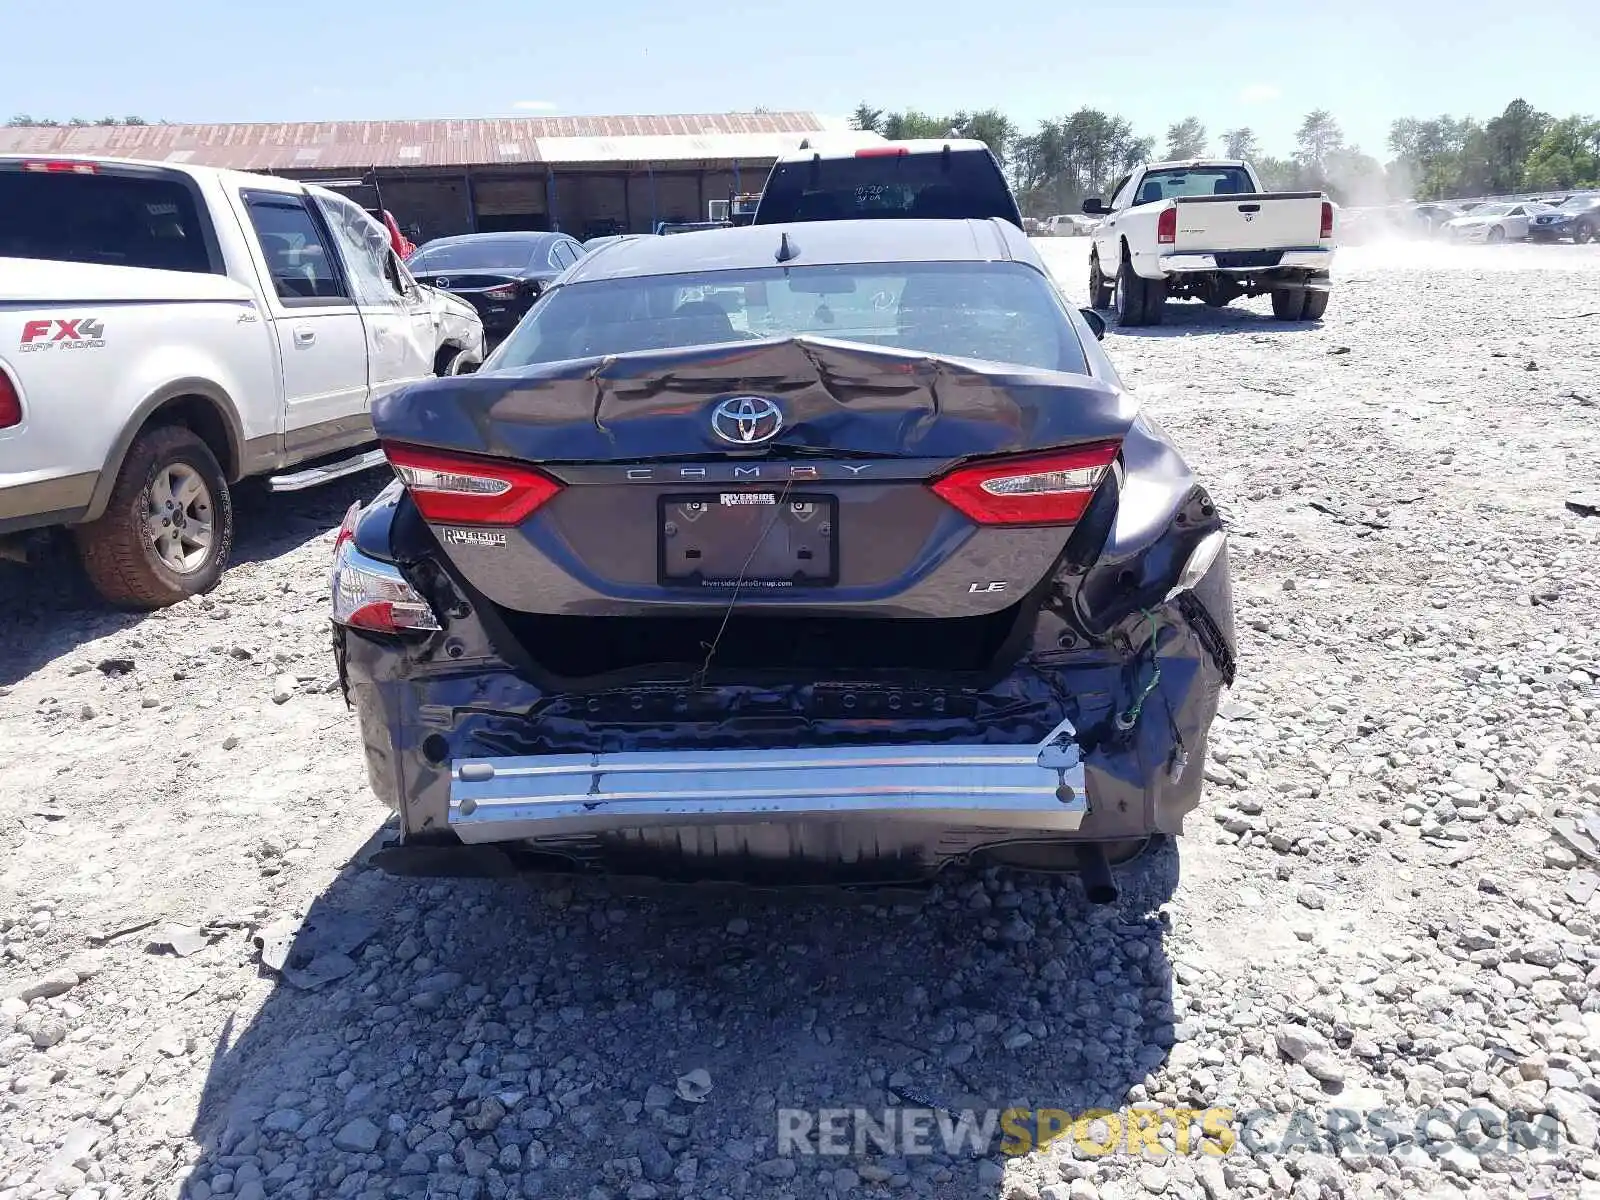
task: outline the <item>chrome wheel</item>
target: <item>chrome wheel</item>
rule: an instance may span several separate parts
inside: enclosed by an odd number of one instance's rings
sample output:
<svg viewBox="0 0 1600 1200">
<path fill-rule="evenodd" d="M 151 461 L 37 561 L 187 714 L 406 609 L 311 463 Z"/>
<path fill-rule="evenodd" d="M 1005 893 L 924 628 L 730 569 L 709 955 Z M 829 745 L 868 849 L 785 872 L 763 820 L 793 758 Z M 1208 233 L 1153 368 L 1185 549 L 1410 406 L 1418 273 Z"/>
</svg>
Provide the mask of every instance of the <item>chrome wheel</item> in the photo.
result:
<svg viewBox="0 0 1600 1200">
<path fill-rule="evenodd" d="M 170 463 L 159 469 L 145 496 L 145 525 L 149 542 L 163 565 L 176 574 L 188 574 L 202 569 L 209 561 L 215 541 L 213 496 L 198 471 L 184 463 Z"/>
</svg>

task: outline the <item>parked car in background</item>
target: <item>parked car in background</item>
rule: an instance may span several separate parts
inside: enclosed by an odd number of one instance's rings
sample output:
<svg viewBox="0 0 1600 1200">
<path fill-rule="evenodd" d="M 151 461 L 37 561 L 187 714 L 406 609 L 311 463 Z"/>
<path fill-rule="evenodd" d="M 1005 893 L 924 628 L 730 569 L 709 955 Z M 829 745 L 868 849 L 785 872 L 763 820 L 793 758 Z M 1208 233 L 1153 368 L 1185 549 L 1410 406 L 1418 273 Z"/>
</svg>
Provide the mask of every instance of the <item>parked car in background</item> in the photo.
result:
<svg viewBox="0 0 1600 1200">
<path fill-rule="evenodd" d="M 1412 206 L 1407 212 L 1407 225 L 1412 232 L 1431 237 L 1438 236 L 1444 225 L 1462 214 L 1462 209 L 1450 204 L 1438 202 L 1428 202 Z"/>
<path fill-rule="evenodd" d="M 416 251 L 408 264 L 419 280 L 446 291 L 472 304 L 482 319 L 488 336 L 501 336 L 513 329 L 549 283 L 585 254 L 584 246 L 566 234 L 543 232 L 512 232 L 459 235 L 432 240 Z"/>
<path fill-rule="evenodd" d="M 1103 324 L 1071 309 L 1019 227 L 997 221 L 841 221 L 633 240 L 586 259 L 560 280 L 475 377 L 416 386 L 381 403 L 375 421 L 399 478 L 339 531 L 331 591 L 338 675 L 359 715 L 372 785 L 415 846 L 482 845 L 658 874 L 908 879 L 964 859 L 1082 869 L 1093 901 L 1116 896 L 1107 862 L 1134 855 L 1155 835 L 1176 834 L 1200 797 L 1208 732 L 1235 659 L 1226 534 L 1214 502 L 1164 434 L 1144 419 L 1095 338 Z M 704 297 L 725 291 L 747 297 L 740 323 Z"/>
<path fill-rule="evenodd" d="M 274 490 L 295 490 L 383 463 L 372 447 L 371 402 L 434 373 L 470 371 L 483 359 L 483 327 L 472 307 L 416 283 L 391 247 L 387 232 L 360 207 L 339 194 L 286 179 L 183 165 L 103 159 L 0 156 L 0 528 L 0 550 L 26 551 L 20 535 L 48 527 L 70 527 L 89 580 L 105 599 L 130 608 L 153 609 L 212 588 L 226 565 L 234 533 L 230 487 L 246 477 L 267 476 Z"/>
<path fill-rule="evenodd" d="M 1531 220 L 1539 214 L 1553 211 L 1552 206 L 1535 201 L 1513 203 L 1493 202 L 1478 203 L 1462 215 L 1446 220 L 1440 228 L 1440 235 L 1455 242 L 1482 242 L 1493 244 L 1528 239 Z"/>
<path fill-rule="evenodd" d="M 1319 320 L 1325 311 L 1331 287 L 1330 269 L 1334 256 L 1335 206 L 1325 194 L 1313 191 L 1271 193 L 1262 191 L 1256 172 L 1245 162 L 1226 160 L 1160 162 L 1139 167 L 1116 183 L 1110 205 L 1095 197 L 1084 202 L 1085 214 L 1104 218 L 1093 234 L 1088 287 L 1094 308 L 1114 307 L 1120 326 L 1158 325 L 1169 297 L 1192 297 L 1218 308 L 1241 296 L 1271 295 L 1274 316 L 1281 320 Z"/>
<path fill-rule="evenodd" d="M 780 156 L 771 170 L 753 220 L 758 225 L 850 219 L 1003 219 L 1022 230 L 1022 215 L 997 159 L 983 142 L 965 139 L 924 139 L 884 143 L 852 150 L 803 149 Z"/>
<path fill-rule="evenodd" d="M 1534 241 L 1545 242 L 1566 239 L 1581 244 L 1600 239 L 1600 193 L 1580 193 L 1566 198 L 1549 211 L 1538 213 L 1528 225 L 1528 237 Z"/>
<path fill-rule="evenodd" d="M 1091 218 L 1081 214 L 1058 214 L 1050 217 L 1045 223 L 1045 233 L 1051 236 L 1087 236 L 1098 222 Z"/>
</svg>

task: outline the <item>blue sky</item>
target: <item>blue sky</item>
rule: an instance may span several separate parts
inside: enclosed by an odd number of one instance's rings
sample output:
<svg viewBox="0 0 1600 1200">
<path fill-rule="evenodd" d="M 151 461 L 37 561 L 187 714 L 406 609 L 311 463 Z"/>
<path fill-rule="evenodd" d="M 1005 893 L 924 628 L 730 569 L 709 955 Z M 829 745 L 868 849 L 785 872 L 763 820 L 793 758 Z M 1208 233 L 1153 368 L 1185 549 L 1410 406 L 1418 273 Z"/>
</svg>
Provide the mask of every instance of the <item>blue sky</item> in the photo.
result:
<svg viewBox="0 0 1600 1200">
<path fill-rule="evenodd" d="M 1162 135 L 1167 124 L 1192 112 L 1214 132 L 1251 124 L 1272 152 L 1288 153 L 1299 117 L 1314 107 L 1331 108 L 1352 140 L 1381 157 L 1389 120 L 1400 115 L 1492 115 L 1518 94 L 1549 111 L 1600 113 L 1600 9 L 1590 0 L 1511 4 L 1466 0 L 1440 5 L 1348 0 L 1267 4 L 1228 0 L 984 4 L 951 0 L 844 4 L 606 2 L 562 5 L 496 0 L 449 4 L 419 0 L 270 0 L 236 4 L 225 0 L 74 0 L 66 33 L 30 37 L 7 54 L 0 76 L 0 111 L 59 117 L 129 114 L 187 122 L 731 111 L 758 106 L 846 114 L 861 100 L 886 108 L 1001 108 L 1026 126 L 1086 104 L 1122 113 L 1144 134 Z"/>
</svg>

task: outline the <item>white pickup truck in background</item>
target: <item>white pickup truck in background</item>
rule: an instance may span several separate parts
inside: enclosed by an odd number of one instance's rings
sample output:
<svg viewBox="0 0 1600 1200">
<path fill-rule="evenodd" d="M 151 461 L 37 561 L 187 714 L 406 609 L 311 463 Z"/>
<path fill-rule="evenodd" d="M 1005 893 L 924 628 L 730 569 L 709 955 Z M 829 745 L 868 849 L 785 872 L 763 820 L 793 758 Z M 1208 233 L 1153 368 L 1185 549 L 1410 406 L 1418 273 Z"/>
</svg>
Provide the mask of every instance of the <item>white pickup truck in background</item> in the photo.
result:
<svg viewBox="0 0 1600 1200">
<path fill-rule="evenodd" d="M 470 304 L 416 282 L 391 248 L 387 232 L 360 207 L 336 193 L 279 178 L 182 165 L 93 158 L 39 159 L 0 155 L 0 530 L 0 553 L 24 558 L 22 534 L 54 526 L 70 526 L 90 581 L 106 600 L 135 609 L 165 606 L 216 585 L 233 540 L 232 483 L 265 475 L 272 490 L 296 490 L 378 464 L 370 418 L 372 401 L 414 380 L 477 369 L 484 355 L 482 322 Z"/>
<path fill-rule="evenodd" d="M 1092 306 L 1114 308 L 1120 326 L 1159 325 L 1167 298 L 1194 298 L 1219 308 L 1241 296 L 1271 295 L 1274 317 L 1284 321 L 1320 320 L 1328 303 L 1334 250 L 1334 205 L 1322 192 L 1264 192 L 1252 167 L 1241 161 L 1200 160 L 1146 164 L 1116 183 L 1109 206 L 1097 197 L 1083 202 L 1084 214 L 1104 217 L 1093 233 L 1089 279 Z"/>
</svg>

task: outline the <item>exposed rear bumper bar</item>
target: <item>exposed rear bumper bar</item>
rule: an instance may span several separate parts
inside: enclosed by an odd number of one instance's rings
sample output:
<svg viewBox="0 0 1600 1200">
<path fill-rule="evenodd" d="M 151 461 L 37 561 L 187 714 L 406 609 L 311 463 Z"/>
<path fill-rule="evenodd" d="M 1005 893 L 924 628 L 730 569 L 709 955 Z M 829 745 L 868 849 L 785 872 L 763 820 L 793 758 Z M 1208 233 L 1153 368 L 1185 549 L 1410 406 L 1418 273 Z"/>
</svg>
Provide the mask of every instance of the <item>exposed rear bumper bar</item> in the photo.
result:
<svg viewBox="0 0 1600 1200">
<path fill-rule="evenodd" d="M 1206 272 L 1220 271 L 1237 274 L 1258 274 L 1263 271 L 1289 269 L 1327 272 L 1330 268 L 1334 257 L 1334 250 L 1310 248 L 1284 251 L 1277 263 L 1267 266 L 1218 266 L 1217 254 L 1199 253 L 1175 253 L 1159 255 L 1158 266 L 1163 273 Z"/>
<path fill-rule="evenodd" d="M 909 746 L 532 756 L 459 761 L 452 768 L 448 823 L 461 841 L 474 844 L 639 828 L 704 824 L 734 825 L 812 822 L 898 821 L 949 827 L 981 827 L 1014 834 L 1071 834 L 1088 814 L 1083 767 L 1071 724 L 1064 722 L 1038 745 Z"/>
</svg>

